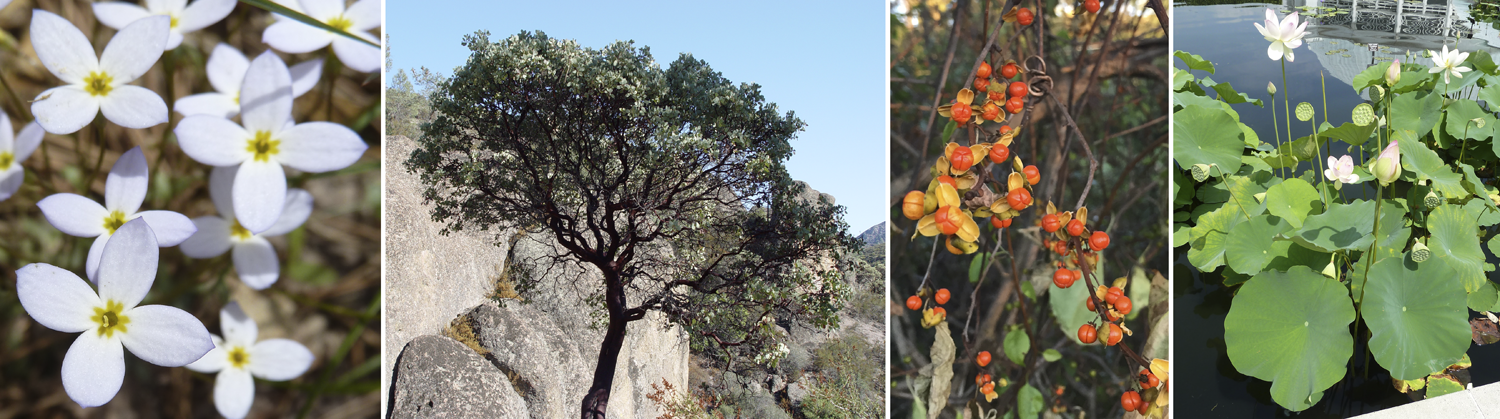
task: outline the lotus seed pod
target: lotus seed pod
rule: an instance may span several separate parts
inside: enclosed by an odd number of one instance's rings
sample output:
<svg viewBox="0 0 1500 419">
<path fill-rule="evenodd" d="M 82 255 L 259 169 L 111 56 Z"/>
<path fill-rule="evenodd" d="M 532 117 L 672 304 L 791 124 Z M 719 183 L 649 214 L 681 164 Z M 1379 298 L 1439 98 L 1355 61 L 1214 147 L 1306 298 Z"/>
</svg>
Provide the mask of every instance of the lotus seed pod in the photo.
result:
<svg viewBox="0 0 1500 419">
<path fill-rule="evenodd" d="M 1308 121 L 1314 117 L 1314 111 L 1312 105 L 1307 102 L 1301 102 L 1296 106 L 1295 113 L 1299 121 Z"/>
<path fill-rule="evenodd" d="M 1277 90 L 1273 82 L 1268 82 L 1267 89 L 1268 94 L 1272 95 L 1273 96 L 1276 94 Z"/>
<path fill-rule="evenodd" d="M 1197 182 L 1202 182 L 1208 179 L 1210 173 L 1210 166 L 1202 163 L 1191 166 L 1190 170 L 1192 178 Z"/>
<path fill-rule="evenodd" d="M 1373 108 L 1369 103 L 1361 103 L 1352 110 L 1352 121 L 1359 126 L 1367 126 L 1376 121 Z"/>
<path fill-rule="evenodd" d="M 1482 128 L 1486 125 L 1485 121 L 1481 118 L 1474 118 L 1469 121 L 1475 124 L 1476 128 Z"/>
<path fill-rule="evenodd" d="M 1412 247 L 1411 257 L 1414 262 L 1420 263 L 1430 258 L 1432 252 L 1424 244 L 1419 241 Z"/>
<path fill-rule="evenodd" d="M 1376 85 L 1372 89 L 1368 90 L 1370 101 L 1378 102 L 1382 100 L 1385 94 L 1385 90 L 1382 86 Z"/>
<path fill-rule="evenodd" d="M 1433 191 L 1429 191 L 1424 198 L 1424 205 L 1429 208 L 1435 208 L 1439 206 L 1443 203 L 1443 199 Z"/>
</svg>

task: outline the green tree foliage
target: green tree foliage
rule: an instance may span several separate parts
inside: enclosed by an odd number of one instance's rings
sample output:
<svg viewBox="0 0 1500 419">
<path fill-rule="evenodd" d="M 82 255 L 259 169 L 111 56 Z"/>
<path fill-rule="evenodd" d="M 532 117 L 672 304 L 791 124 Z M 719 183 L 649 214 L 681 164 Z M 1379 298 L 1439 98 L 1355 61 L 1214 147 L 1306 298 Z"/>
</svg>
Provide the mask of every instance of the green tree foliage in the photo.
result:
<svg viewBox="0 0 1500 419">
<path fill-rule="evenodd" d="M 436 118 L 421 127 L 422 134 L 407 164 L 429 185 L 424 198 L 433 205 L 433 218 L 446 223 L 445 232 L 492 228 L 498 239 L 507 228 L 538 230 L 556 240 L 562 251 L 554 260 L 582 264 L 603 273 L 596 297 L 609 320 L 592 387 L 583 401 L 583 417 L 603 417 L 626 324 L 654 311 L 687 328 L 696 348 L 723 359 L 774 363 L 786 347 L 774 341 L 770 318 L 785 314 L 824 328 L 835 325 L 847 291 L 840 272 L 842 256 L 860 249 L 841 219 L 844 209 L 816 198 L 806 199 L 782 165 L 793 151 L 789 142 L 805 124 L 790 112 L 782 114 L 762 96 L 756 84 L 733 84 L 703 62 L 685 54 L 663 70 L 648 51 L 620 41 L 598 50 L 529 31 L 495 42 L 483 30 L 463 40 L 472 55 L 449 79 L 437 81 L 428 99 Z M 522 289 L 544 278 L 518 278 Z"/>
</svg>

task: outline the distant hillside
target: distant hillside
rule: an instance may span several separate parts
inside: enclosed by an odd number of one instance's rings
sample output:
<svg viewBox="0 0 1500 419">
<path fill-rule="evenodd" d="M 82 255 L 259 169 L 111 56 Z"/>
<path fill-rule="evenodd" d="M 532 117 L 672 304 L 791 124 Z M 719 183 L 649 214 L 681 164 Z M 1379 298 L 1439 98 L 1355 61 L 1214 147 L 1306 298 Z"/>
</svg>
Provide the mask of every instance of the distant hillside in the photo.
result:
<svg viewBox="0 0 1500 419">
<path fill-rule="evenodd" d="M 858 237 L 867 245 L 881 243 L 885 241 L 887 228 L 885 222 L 882 222 L 861 233 Z"/>
</svg>

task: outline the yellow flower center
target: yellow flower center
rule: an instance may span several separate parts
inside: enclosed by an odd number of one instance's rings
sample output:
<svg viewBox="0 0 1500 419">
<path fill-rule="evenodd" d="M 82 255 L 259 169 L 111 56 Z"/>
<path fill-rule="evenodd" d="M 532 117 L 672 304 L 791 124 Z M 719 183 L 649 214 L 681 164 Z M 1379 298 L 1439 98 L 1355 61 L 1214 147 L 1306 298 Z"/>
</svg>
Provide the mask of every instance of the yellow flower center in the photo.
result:
<svg viewBox="0 0 1500 419">
<path fill-rule="evenodd" d="M 0 152 L 0 171 L 7 170 L 14 161 L 14 156 L 12 152 L 4 151 L 6 152 Z"/>
<path fill-rule="evenodd" d="M 105 73 L 95 72 L 91 72 L 89 76 L 85 78 L 85 90 L 92 96 L 104 96 L 109 94 L 112 89 L 112 77 Z"/>
<path fill-rule="evenodd" d="M 94 307 L 95 315 L 90 318 L 99 325 L 98 330 L 99 335 L 112 338 L 115 331 L 123 333 L 127 331 L 126 325 L 130 322 L 128 317 L 121 315 L 123 308 L 123 304 L 113 300 L 107 300 L 105 307 Z"/>
<path fill-rule="evenodd" d="M 110 213 L 104 220 L 104 226 L 109 234 L 113 234 L 116 230 L 125 224 L 128 220 L 125 219 L 125 215 L 121 211 L 115 210 Z"/>
<path fill-rule="evenodd" d="M 234 220 L 231 229 L 231 233 L 232 237 L 236 239 L 241 241 L 249 239 L 253 234 L 250 232 L 239 223 L 238 220 Z"/>
<path fill-rule="evenodd" d="M 342 16 L 335 17 L 326 22 L 330 26 L 338 30 L 347 32 L 352 26 L 352 22 L 341 15 Z"/>
<path fill-rule="evenodd" d="M 267 131 L 257 131 L 254 137 L 248 141 L 247 151 L 253 153 L 253 160 L 261 162 L 268 161 L 270 156 L 277 154 L 280 141 L 271 139 L 271 134 Z"/>
<path fill-rule="evenodd" d="M 242 346 L 234 346 L 229 352 L 229 361 L 233 367 L 243 369 L 248 363 L 248 354 Z"/>
<path fill-rule="evenodd" d="M 174 29 L 178 27 L 179 22 L 179 18 L 177 16 L 173 16 L 169 15 L 170 17 L 170 28 Z"/>
</svg>

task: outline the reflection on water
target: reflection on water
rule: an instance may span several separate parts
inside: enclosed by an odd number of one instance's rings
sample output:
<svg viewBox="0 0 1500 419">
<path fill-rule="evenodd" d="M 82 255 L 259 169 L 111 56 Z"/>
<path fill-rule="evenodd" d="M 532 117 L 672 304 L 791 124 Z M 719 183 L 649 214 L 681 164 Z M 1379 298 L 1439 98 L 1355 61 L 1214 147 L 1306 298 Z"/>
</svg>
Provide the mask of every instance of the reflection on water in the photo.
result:
<svg viewBox="0 0 1500 419">
<path fill-rule="evenodd" d="M 1309 102 L 1315 107 L 1319 124 L 1325 119 L 1335 126 L 1351 121 L 1350 110 L 1366 99 L 1351 88 L 1352 78 L 1372 64 L 1396 59 L 1424 66 L 1433 65 L 1424 51 L 1441 49 L 1443 45 L 1469 52 L 1479 50 L 1500 51 L 1500 33 L 1489 24 L 1469 22 L 1470 0 L 1434 0 L 1401 3 L 1401 30 L 1396 32 L 1394 10 L 1387 17 L 1382 7 L 1395 8 L 1395 3 L 1387 1 L 1385 7 L 1367 0 L 1355 4 L 1296 0 L 1275 4 L 1223 4 L 1218 0 L 1196 0 L 1217 3 L 1213 5 L 1174 4 L 1174 47 L 1216 63 L 1216 73 L 1192 72 L 1199 78 L 1209 77 L 1220 83 L 1226 82 L 1255 99 L 1269 99 L 1264 86 L 1273 81 L 1283 94 L 1289 94 L 1290 103 Z M 1174 366 L 1175 374 L 1174 411 L 1177 417 L 1251 418 L 1276 417 L 1317 418 L 1347 417 L 1408 403 L 1407 397 L 1391 388 L 1389 375 L 1377 365 L 1364 378 L 1366 349 L 1357 345 L 1345 380 L 1325 391 L 1323 400 L 1304 412 L 1292 414 L 1270 400 L 1268 382 L 1237 373 L 1225 351 L 1223 321 L 1233 299 L 1233 290 L 1223 287 L 1220 273 L 1201 273 L 1188 264 L 1184 248 L 1178 248 L 1174 268 Z M 1264 21 L 1267 6 L 1283 14 L 1297 7 L 1308 7 L 1309 22 L 1304 46 L 1295 50 L 1296 60 L 1285 65 L 1287 85 L 1283 85 L 1281 64 L 1266 57 L 1267 43 L 1252 25 Z M 1284 119 L 1273 128 L 1271 103 L 1262 108 L 1247 103 L 1232 106 L 1244 123 L 1254 129 L 1262 141 L 1272 143 L 1289 139 Z M 1475 364 L 1470 370 L 1475 386 L 1500 381 L 1500 347 L 1473 347 L 1469 353 Z M 1373 187 L 1367 185 L 1345 186 L 1341 192 L 1352 200 L 1374 193 Z M 1336 141 L 1322 151 L 1324 158 L 1358 152 Z M 1290 138 L 1305 137 L 1313 131 L 1307 122 L 1292 121 Z M 1283 117 L 1282 97 L 1277 96 L 1275 114 Z M 1320 82 L 1320 73 L 1326 76 L 1326 108 Z M 1317 169 L 1314 162 L 1304 162 L 1299 170 Z M 1174 60 L 1175 67 L 1184 68 L 1180 60 Z"/>
</svg>

